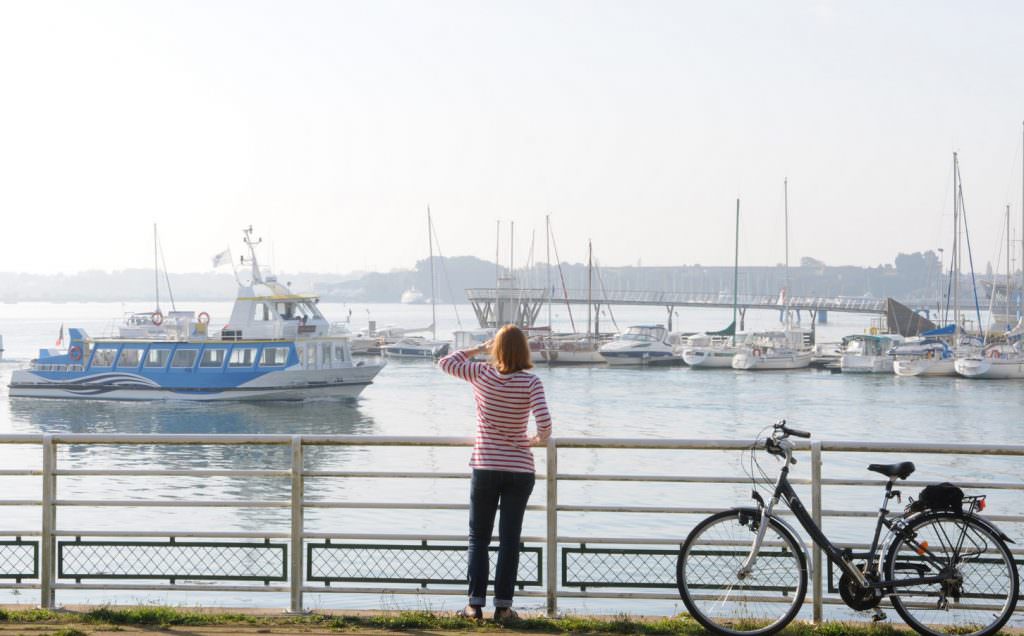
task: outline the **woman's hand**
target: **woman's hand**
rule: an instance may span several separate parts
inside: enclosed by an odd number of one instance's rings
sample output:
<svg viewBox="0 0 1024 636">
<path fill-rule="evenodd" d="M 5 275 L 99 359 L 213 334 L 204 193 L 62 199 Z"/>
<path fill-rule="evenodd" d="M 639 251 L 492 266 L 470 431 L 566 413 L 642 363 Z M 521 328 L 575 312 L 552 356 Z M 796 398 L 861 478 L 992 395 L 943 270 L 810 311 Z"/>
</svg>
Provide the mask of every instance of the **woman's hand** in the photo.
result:
<svg viewBox="0 0 1024 636">
<path fill-rule="evenodd" d="M 489 355 L 493 347 L 493 339 L 491 339 L 478 346 L 472 350 L 473 355 L 477 355 L 482 354 Z"/>
</svg>

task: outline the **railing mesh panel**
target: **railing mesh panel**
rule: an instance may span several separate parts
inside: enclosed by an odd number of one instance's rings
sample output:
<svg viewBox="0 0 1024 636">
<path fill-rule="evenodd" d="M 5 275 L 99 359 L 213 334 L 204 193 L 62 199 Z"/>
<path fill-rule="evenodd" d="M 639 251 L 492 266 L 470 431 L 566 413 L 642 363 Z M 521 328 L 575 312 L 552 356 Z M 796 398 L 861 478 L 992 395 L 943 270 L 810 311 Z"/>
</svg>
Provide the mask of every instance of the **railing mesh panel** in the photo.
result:
<svg viewBox="0 0 1024 636">
<path fill-rule="evenodd" d="M 357 582 L 394 582 L 428 584 L 461 584 L 467 582 L 467 547 L 455 545 L 426 545 L 317 543 L 307 545 L 307 579 L 311 581 L 330 582 L 338 581 Z M 542 585 L 541 547 L 520 549 L 517 584 L 521 587 Z M 490 548 L 490 571 L 493 577 L 497 558 L 497 548 Z"/>
<path fill-rule="evenodd" d="M 648 549 L 602 548 L 598 549 L 565 547 L 562 551 L 562 585 L 566 587 L 622 587 L 675 588 L 678 550 Z"/>
<path fill-rule="evenodd" d="M 287 577 L 287 546 L 283 544 L 259 543 L 159 542 L 89 542 L 69 541 L 58 543 L 58 565 L 60 578 L 85 579 L 188 579 L 257 581 L 284 581 Z"/>
<path fill-rule="evenodd" d="M 0 578 L 9 579 L 36 578 L 38 574 L 38 542 L 8 541 L 1 541 L 0 546 Z"/>
</svg>

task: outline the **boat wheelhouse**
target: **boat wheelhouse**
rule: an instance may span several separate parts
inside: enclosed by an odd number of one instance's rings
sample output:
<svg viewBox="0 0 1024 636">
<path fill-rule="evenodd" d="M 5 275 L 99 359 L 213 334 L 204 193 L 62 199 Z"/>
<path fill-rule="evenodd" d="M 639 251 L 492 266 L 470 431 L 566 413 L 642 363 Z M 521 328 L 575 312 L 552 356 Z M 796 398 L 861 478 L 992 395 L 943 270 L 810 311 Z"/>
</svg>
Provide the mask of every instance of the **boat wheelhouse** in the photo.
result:
<svg viewBox="0 0 1024 636">
<path fill-rule="evenodd" d="M 155 333 L 138 320 L 139 337 L 126 337 L 92 338 L 82 329 L 70 328 L 67 350 L 43 349 L 27 368 L 13 372 L 9 391 L 12 397 L 82 398 L 132 400 L 170 399 L 177 400 L 293 400 L 311 397 L 357 397 L 383 366 L 353 362 L 348 337 L 331 334 L 330 325 L 318 308 L 318 296 L 296 293 L 259 270 L 250 229 L 244 238 L 251 254 L 252 282 L 241 284 L 229 321 L 219 331 L 207 329 L 208 316 L 194 322 L 189 314 L 180 316 L 175 329 Z"/>
</svg>

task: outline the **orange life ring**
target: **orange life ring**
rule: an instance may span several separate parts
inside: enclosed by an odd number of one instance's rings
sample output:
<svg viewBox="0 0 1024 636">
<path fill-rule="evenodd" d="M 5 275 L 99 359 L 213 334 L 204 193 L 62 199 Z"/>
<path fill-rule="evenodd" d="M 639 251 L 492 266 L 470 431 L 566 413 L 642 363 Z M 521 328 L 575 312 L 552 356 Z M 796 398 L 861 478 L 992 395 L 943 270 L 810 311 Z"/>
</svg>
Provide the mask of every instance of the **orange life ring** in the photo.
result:
<svg viewBox="0 0 1024 636">
<path fill-rule="evenodd" d="M 68 352 L 68 356 L 71 361 L 77 362 L 82 359 L 82 348 L 76 345 L 74 345 L 69 348 Z"/>
<path fill-rule="evenodd" d="M 198 323 L 205 325 L 210 322 L 210 315 L 204 311 L 199 313 L 198 318 Z"/>
<path fill-rule="evenodd" d="M 157 326 L 162 324 L 164 320 L 164 316 L 159 310 L 151 314 L 151 323 Z"/>
</svg>

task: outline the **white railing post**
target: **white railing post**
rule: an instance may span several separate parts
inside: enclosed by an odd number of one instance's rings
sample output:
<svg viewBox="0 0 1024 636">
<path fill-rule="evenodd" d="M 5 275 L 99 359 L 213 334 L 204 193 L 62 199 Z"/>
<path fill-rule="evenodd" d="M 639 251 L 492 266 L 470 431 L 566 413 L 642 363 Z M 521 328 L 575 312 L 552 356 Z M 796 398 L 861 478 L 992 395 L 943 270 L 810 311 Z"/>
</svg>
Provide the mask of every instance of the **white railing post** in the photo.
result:
<svg viewBox="0 0 1024 636">
<path fill-rule="evenodd" d="M 557 578 L 558 566 L 557 549 L 558 545 L 557 536 L 557 448 L 555 437 L 548 437 L 546 449 L 546 582 L 547 615 L 551 617 L 557 617 L 557 595 L 558 583 Z"/>
<path fill-rule="evenodd" d="M 290 602 L 289 613 L 298 614 L 305 613 L 303 605 L 304 561 L 304 474 L 303 446 L 301 436 L 296 435 L 291 438 L 291 513 L 290 547 L 291 553 L 290 566 Z"/>
<path fill-rule="evenodd" d="M 44 434 L 42 445 L 43 456 L 42 460 L 42 496 L 41 503 L 42 511 L 40 549 L 41 554 L 40 567 L 40 608 L 45 609 L 55 609 L 55 600 L 54 581 L 56 572 L 54 535 L 56 518 L 56 511 L 54 503 L 56 496 L 56 447 L 50 434 Z"/>
<path fill-rule="evenodd" d="M 812 517 L 816 525 L 820 528 L 822 523 L 822 494 L 821 489 L 822 445 L 821 441 L 812 441 L 811 446 L 811 481 Z M 820 623 L 823 618 L 822 554 L 821 548 L 815 543 L 812 554 L 812 581 L 813 587 L 812 594 L 813 606 L 812 619 L 815 624 Z"/>
</svg>

